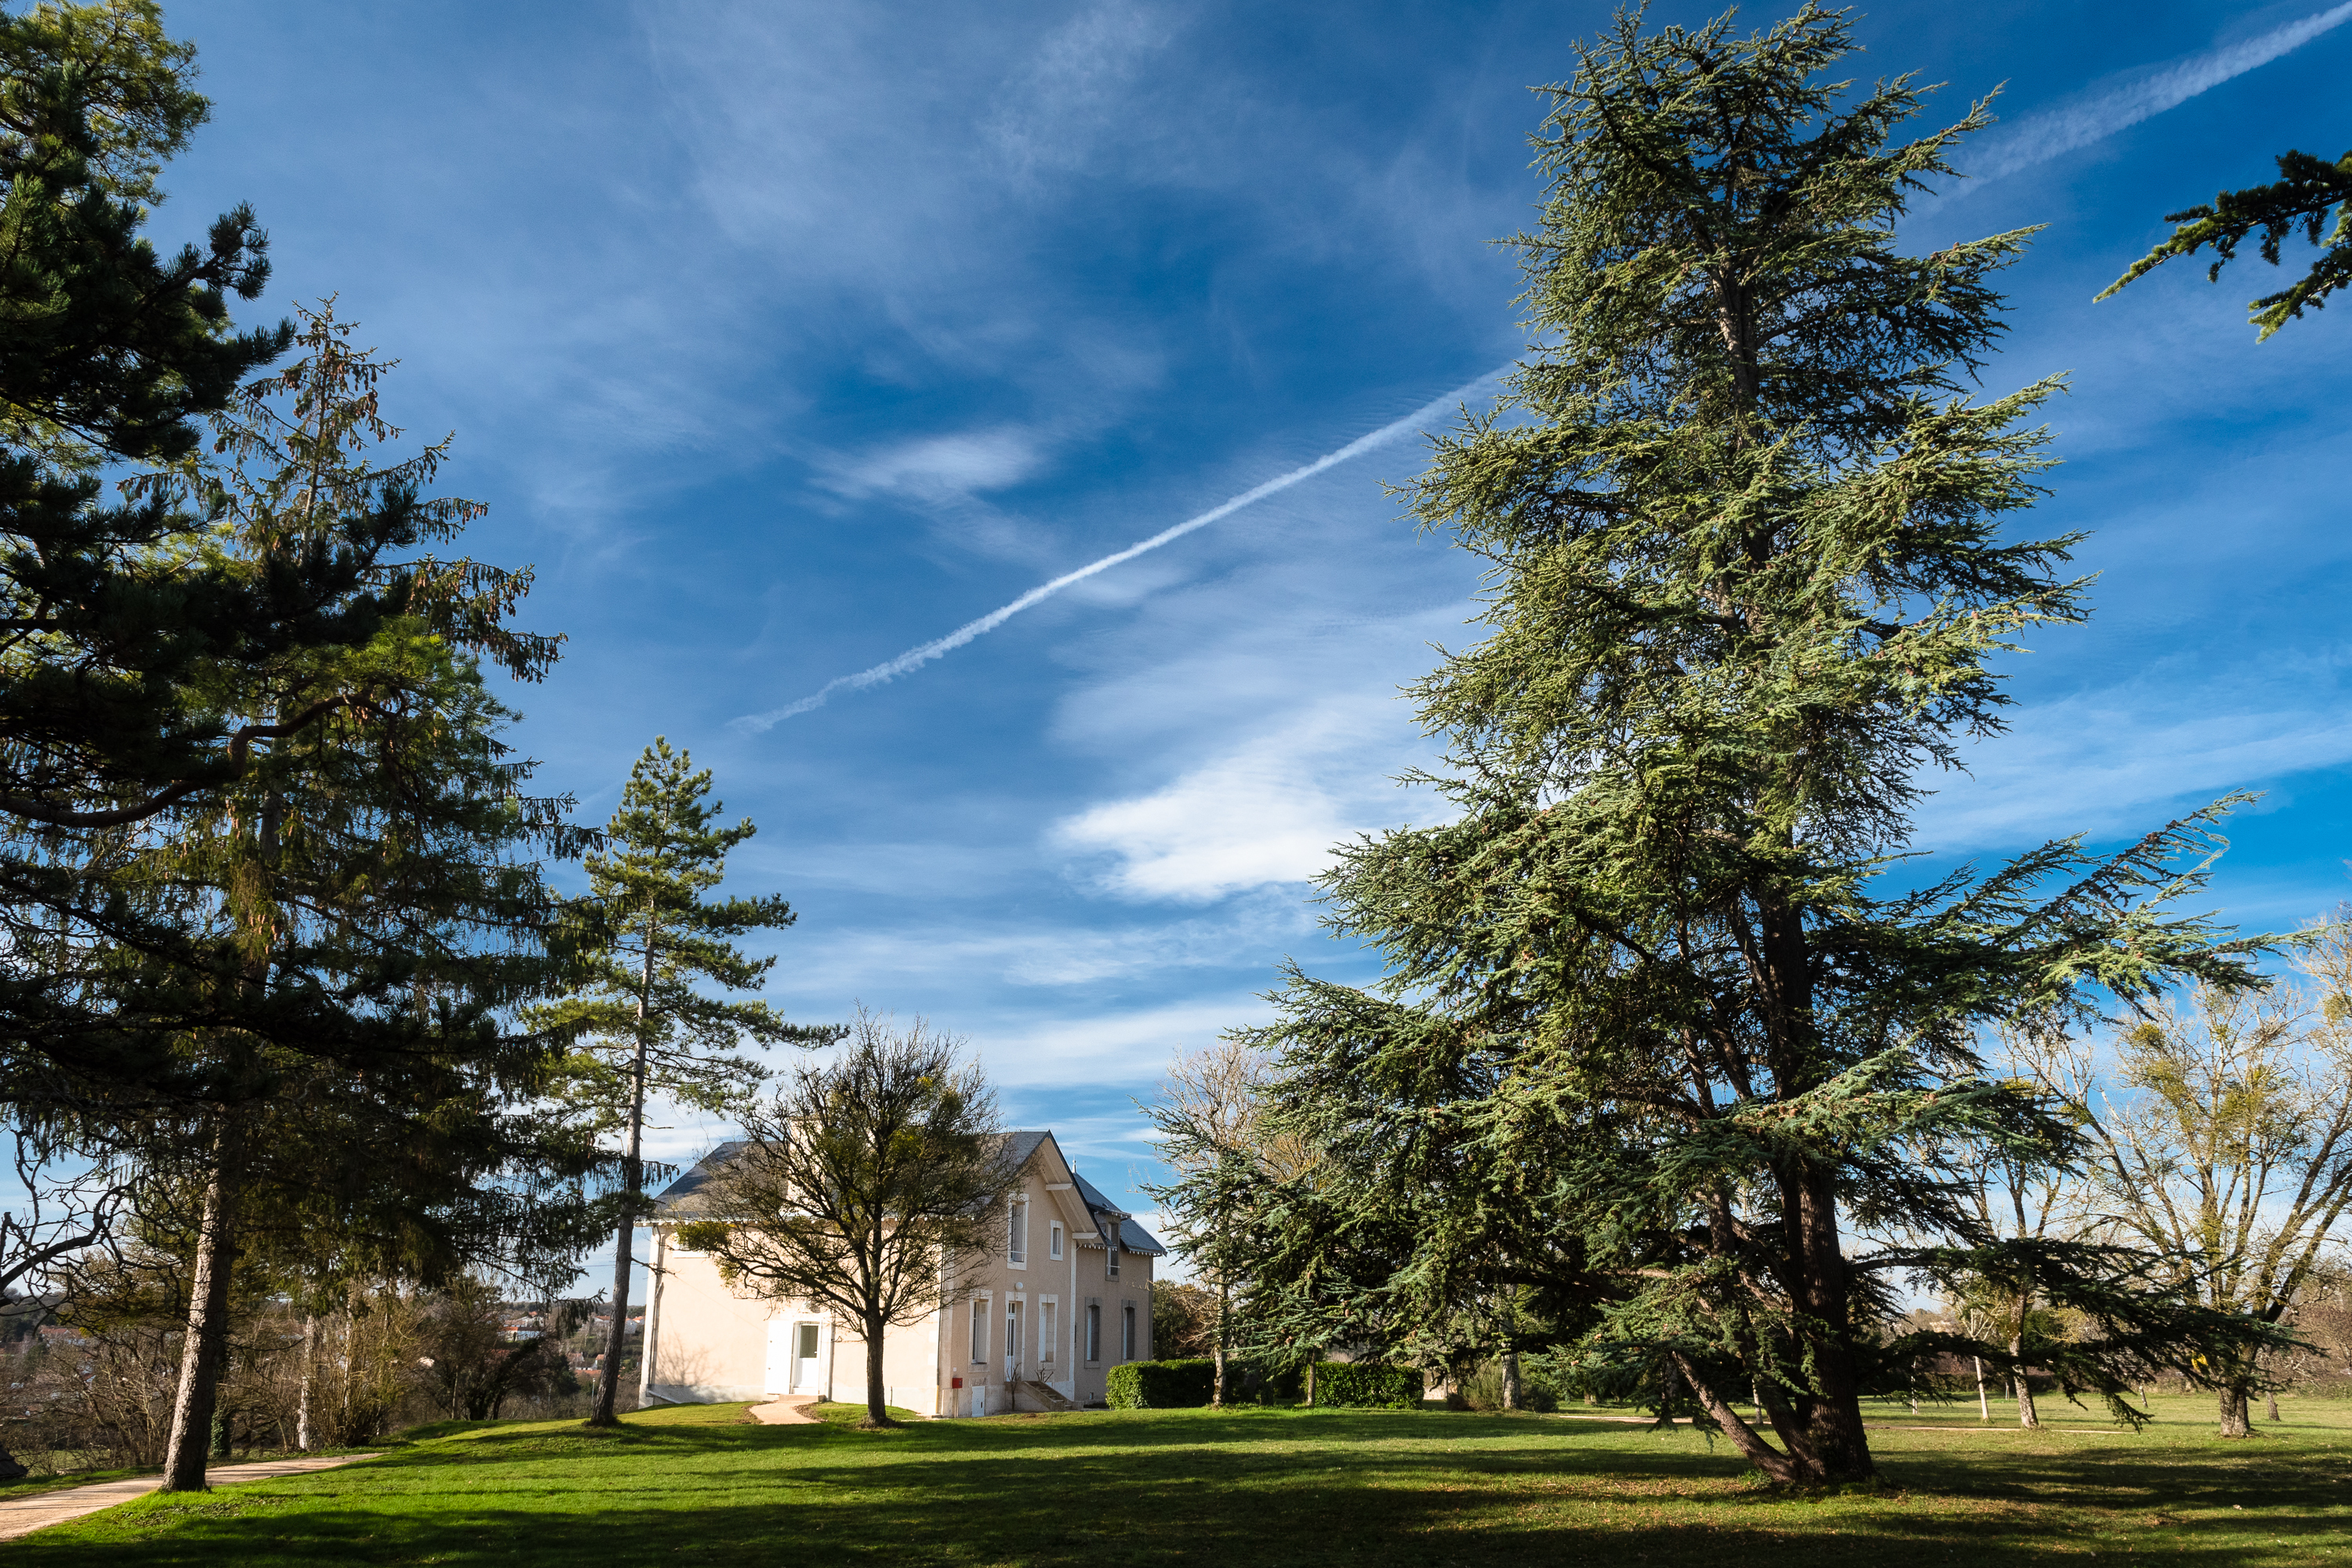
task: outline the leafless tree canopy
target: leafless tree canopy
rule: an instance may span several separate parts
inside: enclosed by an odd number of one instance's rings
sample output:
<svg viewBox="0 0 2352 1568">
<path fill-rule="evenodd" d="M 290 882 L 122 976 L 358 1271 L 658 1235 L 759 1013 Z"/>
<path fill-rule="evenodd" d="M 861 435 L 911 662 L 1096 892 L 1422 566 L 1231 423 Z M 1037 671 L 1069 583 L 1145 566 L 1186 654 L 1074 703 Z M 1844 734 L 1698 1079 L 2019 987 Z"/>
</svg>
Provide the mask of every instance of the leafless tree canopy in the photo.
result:
<svg viewBox="0 0 2352 1568">
<path fill-rule="evenodd" d="M 884 1330 L 913 1321 L 967 1293 L 970 1271 L 1004 1241 L 1008 1199 L 1019 1173 L 1008 1158 L 994 1095 L 957 1039 L 918 1021 L 906 1027 L 861 1009 L 841 1054 L 830 1062 L 800 1067 L 766 1106 L 746 1118 L 743 1153 L 705 1187 L 707 1217 L 681 1227 L 680 1243 L 713 1253 L 729 1282 L 771 1300 L 807 1301 L 861 1325 L 867 1347 L 868 1423 L 886 1424 L 881 1359 Z"/>
</svg>

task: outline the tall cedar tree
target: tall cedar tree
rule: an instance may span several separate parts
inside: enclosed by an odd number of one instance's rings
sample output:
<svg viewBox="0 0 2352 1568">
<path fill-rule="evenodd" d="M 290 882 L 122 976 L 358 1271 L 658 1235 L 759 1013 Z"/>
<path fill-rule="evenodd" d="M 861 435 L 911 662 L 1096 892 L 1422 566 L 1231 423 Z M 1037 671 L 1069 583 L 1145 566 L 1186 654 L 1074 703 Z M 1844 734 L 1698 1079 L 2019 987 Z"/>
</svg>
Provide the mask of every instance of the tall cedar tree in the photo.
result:
<svg viewBox="0 0 2352 1568">
<path fill-rule="evenodd" d="M 145 234 L 162 168 L 209 111 L 190 84 L 194 49 L 167 37 L 152 0 L 106 0 L 95 5 L 41 5 L 0 15 L 0 1090 L 19 1118 L 86 1118 L 90 1103 L 129 1095 L 201 1104 L 173 1042 L 188 1030 L 236 1026 L 297 1047 L 336 1033 L 331 1018 L 281 994 L 258 1016 L 241 1011 L 260 994 L 212 983 L 209 955 L 122 886 L 125 832 L 184 805 L 215 808 L 260 745 L 338 712 L 338 698 L 264 720 L 229 712 L 192 688 L 231 664 L 258 668 L 304 651 L 358 648 L 406 604 L 414 577 L 392 564 L 423 539 L 432 521 L 393 498 L 329 533 L 288 540 L 259 573 L 246 557 L 211 548 L 217 494 L 169 482 L 201 445 L 204 419 L 226 408 L 246 379 L 292 342 L 291 323 L 237 332 L 228 320 L 231 297 L 255 299 L 268 279 L 265 236 L 244 206 L 215 221 L 202 245 L 160 254 Z M 101 482 L 110 467 L 140 481 L 110 500 Z M 124 972 L 113 960 L 128 950 L 159 960 Z"/>
<path fill-rule="evenodd" d="M 560 906 L 541 878 L 539 856 L 578 854 L 580 836 L 563 822 L 570 802 L 524 795 L 532 765 L 510 755 L 499 734 L 514 717 L 487 694 L 478 661 L 487 655 L 526 679 L 544 669 L 554 645 L 506 626 L 529 575 L 429 556 L 407 568 L 399 605 L 363 645 L 199 664 L 187 684 L 225 721 L 281 731 L 257 743 L 238 780 L 181 805 L 151 832 L 132 865 L 154 912 L 212 947 L 211 983 L 243 994 L 233 1013 L 263 1017 L 285 999 L 312 1032 L 299 1049 L 232 1025 L 180 1036 L 181 1075 L 202 1097 L 155 1123 L 148 1157 L 204 1195 L 192 1266 L 190 1312 L 166 1462 L 166 1489 L 200 1489 L 228 1331 L 229 1282 L 254 1222 L 299 1214 L 316 1241 L 356 1233 L 384 1268 L 428 1282 L 523 1245 L 576 1215 L 520 1195 L 550 1166 L 584 1168 L 593 1147 L 536 1113 L 559 1051 L 554 1042 L 501 1022 L 560 976 L 544 940 Z M 336 546 L 394 509 L 428 539 L 451 539 L 482 509 L 456 498 L 422 499 L 448 443 L 382 465 L 373 449 L 400 437 L 379 415 L 377 384 L 388 366 L 351 343 L 352 328 L 327 310 L 305 313 L 299 361 L 245 390 L 218 425 L 232 467 L 191 477 L 218 485 L 221 531 L 206 548 L 247 574 L 268 576 L 284 555 Z M 316 721 L 283 721 L 324 707 Z"/>
<path fill-rule="evenodd" d="M 746 1146 L 698 1195 L 702 1216 L 680 1227 L 680 1244 L 714 1254 L 725 1279 L 770 1300 L 817 1303 L 858 1324 L 866 1345 L 866 1427 L 889 1426 L 882 1355 L 887 1327 L 908 1324 L 968 1295 L 971 1275 L 1003 1247 L 1019 1169 L 1009 1160 L 992 1091 L 957 1040 L 918 1021 L 903 1031 L 861 1009 L 838 1059 L 798 1068 L 769 1105 L 745 1119 Z"/>
<path fill-rule="evenodd" d="M 2216 257 L 2208 268 L 2208 280 L 2215 283 L 2242 242 L 2260 231 L 2259 255 L 2273 267 L 2280 264 L 2282 244 L 2297 230 L 2321 252 L 2300 279 L 2249 303 L 2250 323 L 2259 328 L 2258 342 L 2264 341 L 2307 309 L 2323 310 L 2327 295 L 2352 284 L 2352 151 L 2332 163 L 2301 151 L 2290 151 L 2275 160 L 2281 178 L 2272 184 L 2219 193 L 2212 202 L 2166 215 L 2164 221 L 2177 226 L 2175 232 L 2095 298 L 2104 301 L 2158 265 L 2211 246 Z"/>
<path fill-rule="evenodd" d="M 1891 139 L 1921 96 L 1906 77 L 1856 95 L 1818 79 L 1853 48 L 1846 17 L 1811 7 L 1764 33 L 1735 38 L 1729 21 L 1644 35 L 1633 16 L 1585 52 L 1535 145 L 1550 187 L 1538 231 L 1518 237 L 1538 342 L 1500 410 L 1438 441 L 1416 510 L 1489 565 L 1486 637 L 1415 688 L 1424 724 L 1445 740 L 1454 821 L 1349 845 L 1325 881 L 1336 931 L 1377 944 L 1389 975 L 1372 994 L 1290 974 L 1276 1024 L 1247 1037 L 1283 1054 L 1268 1120 L 1318 1151 L 1311 1174 L 1267 1194 L 1264 1274 L 1339 1339 L 1378 1323 L 1407 1341 L 1477 1313 L 1497 1289 L 1570 1334 L 1586 1365 L 1696 1403 L 1768 1476 L 1809 1485 L 1873 1473 L 1859 1402 L 1877 1376 L 1937 1346 L 1879 1335 L 1899 1315 L 1896 1280 L 2008 1259 L 2104 1335 L 2056 1365 L 2068 1384 L 2119 1394 L 2133 1360 L 2246 1332 L 2149 1282 L 2145 1259 L 2094 1247 L 2003 1243 L 1976 1219 L 1960 1156 L 1987 1141 L 2062 1155 L 2071 1133 L 2046 1104 L 1980 1074 L 1974 1037 L 1988 1020 L 2147 992 L 2180 974 L 2250 984 L 2247 949 L 2161 908 L 2200 874 L 2175 864 L 2210 847 L 2206 816 L 2155 832 L 2112 859 L 2057 841 L 1980 879 L 1969 868 L 1909 891 L 1890 888 L 1925 767 L 1958 765 L 1962 742 L 2001 728 L 1995 658 L 2024 627 L 2083 617 L 2080 585 L 2057 574 L 2074 539 L 2012 542 L 2000 523 L 2034 500 L 2042 435 L 2017 428 L 2053 383 L 1978 404 L 1965 390 L 2000 331 L 1990 275 L 2024 247 L 2020 232 L 1905 256 L 1893 231 L 1907 198 L 1986 114 L 1908 142 Z M 1753 1384 L 1769 1411 L 1768 1435 L 1731 1407 Z"/>
<path fill-rule="evenodd" d="M 730 940 L 755 930 L 785 928 L 796 918 L 782 897 L 705 899 L 724 879 L 726 854 L 757 832 L 748 818 L 730 828 L 719 825 L 723 804 L 709 798 L 712 775 L 659 737 L 635 763 L 600 851 L 586 857 L 592 892 L 574 906 L 583 973 L 572 996 L 533 1015 L 543 1026 L 569 1032 L 583 1044 L 567 1061 L 565 1101 L 593 1118 L 600 1132 L 624 1131 L 610 1335 L 591 1424 L 614 1424 L 630 1298 L 633 1233 L 646 1210 L 642 1139 L 647 1094 L 726 1116 L 747 1113 L 766 1068 L 730 1051 L 741 1042 L 824 1044 L 839 1037 L 837 1028 L 793 1025 L 761 1001 L 730 1001 L 705 994 L 702 984 L 734 992 L 757 988 L 776 961 L 747 957 Z"/>
</svg>

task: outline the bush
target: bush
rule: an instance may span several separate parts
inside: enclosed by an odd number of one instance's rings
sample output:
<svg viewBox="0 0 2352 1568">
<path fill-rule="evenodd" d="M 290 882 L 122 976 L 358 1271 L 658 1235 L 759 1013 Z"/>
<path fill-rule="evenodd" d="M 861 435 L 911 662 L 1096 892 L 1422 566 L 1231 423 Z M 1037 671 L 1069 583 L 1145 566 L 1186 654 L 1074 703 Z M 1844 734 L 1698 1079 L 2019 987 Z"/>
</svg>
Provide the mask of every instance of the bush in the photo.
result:
<svg viewBox="0 0 2352 1568">
<path fill-rule="evenodd" d="M 1204 1360 L 1125 1363 L 1111 1369 L 1107 1377 L 1107 1403 L 1111 1408 L 1129 1409 L 1202 1406 L 1210 1403 L 1213 1386 L 1213 1363 Z"/>
<path fill-rule="evenodd" d="M 1376 1363 L 1321 1363 L 1316 1367 L 1315 1404 L 1337 1407 L 1415 1409 L 1421 1405 L 1423 1379 L 1419 1369 Z"/>
</svg>

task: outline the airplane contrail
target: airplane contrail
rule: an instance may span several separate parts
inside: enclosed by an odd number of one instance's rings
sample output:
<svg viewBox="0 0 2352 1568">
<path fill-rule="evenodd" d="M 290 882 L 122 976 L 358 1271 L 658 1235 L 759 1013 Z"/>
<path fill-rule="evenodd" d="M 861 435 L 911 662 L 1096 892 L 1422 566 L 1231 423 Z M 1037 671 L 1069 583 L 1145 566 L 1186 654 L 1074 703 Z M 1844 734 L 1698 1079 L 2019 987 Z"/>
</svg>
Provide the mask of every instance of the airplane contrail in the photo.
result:
<svg viewBox="0 0 2352 1568">
<path fill-rule="evenodd" d="M 861 671 L 835 679 L 814 692 L 780 708 L 731 721 L 735 727 L 757 732 L 822 706 L 837 691 L 862 689 L 902 676 L 971 642 L 1064 589 L 1158 548 L 1360 456 L 1419 431 L 1428 421 L 1493 384 L 1517 365 L 1506 365 L 1485 374 L 1347 445 L 1229 499 L 1151 536 L 1033 588 L 1014 600 L 937 638 Z"/>
<path fill-rule="evenodd" d="M 2235 44 L 2221 47 L 2066 107 L 2027 116 L 2015 122 L 1969 171 L 1977 183 L 1997 178 L 2090 144 L 2162 112 L 2276 58 L 2352 19 L 2352 0 Z"/>
<path fill-rule="evenodd" d="M 2252 38 L 2212 50 L 2069 107 L 2028 116 L 2015 122 L 1971 171 L 1971 180 L 1941 200 L 2105 138 L 2269 62 L 2352 19 L 2352 0 L 2344 0 L 2330 8 Z M 987 634 L 1024 611 L 1080 582 L 1160 547 L 1282 490 L 1414 431 L 1423 420 L 1491 385 L 1514 367 L 1507 364 L 1352 442 L 1150 537 L 1039 585 L 995 610 L 883 663 L 835 679 L 793 703 L 732 721 L 735 727 L 757 732 L 822 706 L 837 691 L 862 689 L 905 675 Z"/>
</svg>

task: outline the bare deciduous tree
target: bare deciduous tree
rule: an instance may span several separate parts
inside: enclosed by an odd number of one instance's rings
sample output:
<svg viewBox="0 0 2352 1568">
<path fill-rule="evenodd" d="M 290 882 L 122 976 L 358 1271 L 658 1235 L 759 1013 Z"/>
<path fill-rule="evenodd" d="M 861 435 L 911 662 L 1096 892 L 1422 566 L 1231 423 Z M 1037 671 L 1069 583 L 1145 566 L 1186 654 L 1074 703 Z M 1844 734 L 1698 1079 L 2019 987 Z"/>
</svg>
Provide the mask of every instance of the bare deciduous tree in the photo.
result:
<svg viewBox="0 0 2352 1568">
<path fill-rule="evenodd" d="M 1240 1039 L 1227 1038 L 1174 1058 L 1154 1100 L 1142 1108 L 1160 1134 L 1160 1154 L 1179 1174 L 1176 1183 L 1142 1189 L 1161 1204 L 1177 1244 L 1213 1299 L 1209 1332 L 1213 1363 L 1213 1404 L 1224 1405 L 1235 1288 L 1246 1284 L 1251 1239 L 1246 1233 L 1246 1194 L 1263 1182 L 1279 1182 L 1303 1170 L 1312 1157 L 1302 1140 L 1268 1131 L 1259 1118 L 1259 1093 L 1269 1079 L 1271 1063 L 1265 1050 Z"/>
<path fill-rule="evenodd" d="M 740 1155 L 709 1181 L 698 1199 L 705 1216 L 680 1226 L 680 1244 L 715 1255 L 723 1279 L 761 1297 L 826 1306 L 859 1325 L 866 1346 L 867 1426 L 887 1426 L 883 1365 L 884 1333 L 968 1295 L 972 1273 L 1004 1237 L 1006 1205 L 1020 1174 L 1009 1160 L 992 1091 L 958 1038 L 933 1031 L 919 1018 L 907 1029 L 861 1008 L 835 1060 L 799 1067 L 767 1105 L 745 1117 L 746 1142 Z"/>
<path fill-rule="evenodd" d="M 2101 1199 L 2123 1232 L 2200 1271 L 2201 1294 L 2213 1308 L 2277 1324 L 2336 1238 L 2352 1201 L 2352 936 L 2336 927 L 2318 939 L 2299 962 L 2317 997 L 2281 988 L 2266 994 L 2200 989 L 2183 1011 L 2165 1010 L 2117 1039 L 2118 1090 L 2076 1102 L 2100 1149 Z M 2220 1391 L 2221 1435 L 2247 1436 L 2249 1396 L 2260 1374 L 2254 1355 L 2213 1367 L 2209 1380 Z"/>
</svg>

